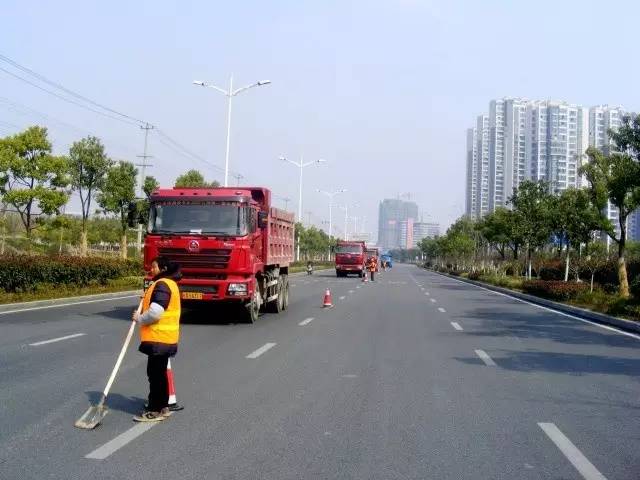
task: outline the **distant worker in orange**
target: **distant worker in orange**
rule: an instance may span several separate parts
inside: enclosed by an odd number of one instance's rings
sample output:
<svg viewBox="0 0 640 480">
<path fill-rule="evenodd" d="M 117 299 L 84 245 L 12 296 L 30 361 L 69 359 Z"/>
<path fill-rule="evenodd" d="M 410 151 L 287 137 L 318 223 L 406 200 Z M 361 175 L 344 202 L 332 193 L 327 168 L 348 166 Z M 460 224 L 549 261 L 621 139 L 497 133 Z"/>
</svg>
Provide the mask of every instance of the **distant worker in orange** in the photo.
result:
<svg viewBox="0 0 640 480">
<path fill-rule="evenodd" d="M 377 257 L 373 256 L 368 259 L 367 264 L 367 269 L 369 270 L 370 274 L 370 279 L 373 283 L 375 277 L 375 273 L 377 269 Z"/>
</svg>

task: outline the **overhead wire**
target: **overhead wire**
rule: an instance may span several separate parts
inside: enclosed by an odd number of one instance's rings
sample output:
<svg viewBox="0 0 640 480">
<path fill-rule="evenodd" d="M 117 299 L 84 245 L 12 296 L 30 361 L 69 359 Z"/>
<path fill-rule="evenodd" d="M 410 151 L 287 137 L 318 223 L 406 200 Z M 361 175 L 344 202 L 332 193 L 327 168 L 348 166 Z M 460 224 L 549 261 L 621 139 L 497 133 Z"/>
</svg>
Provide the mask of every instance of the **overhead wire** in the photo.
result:
<svg viewBox="0 0 640 480">
<path fill-rule="evenodd" d="M 53 96 L 59 99 L 105 117 L 131 125 L 140 126 L 146 125 L 153 126 L 155 131 L 158 135 L 159 142 L 174 152 L 186 158 L 199 161 L 220 171 L 224 171 L 223 167 L 215 164 L 194 153 L 153 124 L 126 114 L 95 101 L 70 89 L 19 63 L 4 55 L 0 54 L 0 60 L 52 87 L 57 89 L 74 98 L 110 113 L 98 110 L 80 102 L 51 90 L 0 66 L 0 70 L 11 76 Z M 20 107 L 34 111 L 40 116 L 51 119 L 79 131 L 87 131 L 64 122 L 25 106 Z M 5 102 L 10 103 L 9 99 L 4 99 Z M 239 172 L 229 172 L 235 174 Z"/>
</svg>

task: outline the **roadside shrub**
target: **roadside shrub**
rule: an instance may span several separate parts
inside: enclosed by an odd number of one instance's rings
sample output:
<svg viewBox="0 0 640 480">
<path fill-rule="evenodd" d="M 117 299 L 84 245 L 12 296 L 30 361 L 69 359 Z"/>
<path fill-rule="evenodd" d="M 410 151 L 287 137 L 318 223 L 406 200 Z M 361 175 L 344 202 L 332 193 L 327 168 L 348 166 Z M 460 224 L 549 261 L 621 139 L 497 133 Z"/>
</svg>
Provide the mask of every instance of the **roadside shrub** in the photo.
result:
<svg viewBox="0 0 640 480">
<path fill-rule="evenodd" d="M 634 298 L 638 300 L 640 300 L 640 276 L 636 276 L 630 283 L 630 291 Z"/>
<path fill-rule="evenodd" d="M 82 287 L 90 285 L 106 285 L 109 280 L 129 276 L 142 275 L 142 266 L 140 260 L 128 260 L 94 257 L 86 257 L 58 256 L 54 257 L 40 256 L 14 255 L 16 256 L 0 256 L 0 290 L 10 293 L 16 293 L 34 291 L 42 284 L 61 285 L 68 285 L 76 287 Z"/>
<path fill-rule="evenodd" d="M 481 276 L 480 272 L 476 271 L 472 271 L 474 272 L 470 272 L 468 276 L 468 279 L 478 281 L 476 280 L 480 280 Z"/>
<path fill-rule="evenodd" d="M 539 278 L 543 280 L 563 280 L 565 271 L 565 263 L 564 259 L 552 259 L 546 261 L 540 266 L 539 271 Z"/>
<path fill-rule="evenodd" d="M 585 283 L 556 281 L 533 280 L 523 282 L 522 287 L 523 291 L 526 293 L 554 300 L 564 301 L 576 298 L 581 294 L 589 290 L 589 285 Z"/>
</svg>

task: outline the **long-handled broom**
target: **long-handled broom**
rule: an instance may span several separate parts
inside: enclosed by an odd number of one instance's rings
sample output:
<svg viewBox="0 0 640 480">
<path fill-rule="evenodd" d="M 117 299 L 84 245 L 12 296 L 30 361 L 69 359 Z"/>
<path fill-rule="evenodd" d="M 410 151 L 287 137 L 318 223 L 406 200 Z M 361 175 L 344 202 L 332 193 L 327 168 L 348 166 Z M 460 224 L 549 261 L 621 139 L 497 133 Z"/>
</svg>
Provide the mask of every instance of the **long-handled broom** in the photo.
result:
<svg viewBox="0 0 640 480">
<path fill-rule="evenodd" d="M 102 420 L 107 414 L 109 410 L 105 403 L 107 397 L 123 359 L 135 329 L 136 322 L 132 321 L 123 345 L 112 372 L 109 378 L 100 400 L 97 405 L 92 405 L 75 423 L 76 427 L 84 429 L 92 429 L 99 425 Z M 141 299 L 137 311 L 139 315 L 142 307 L 142 301 Z"/>
</svg>

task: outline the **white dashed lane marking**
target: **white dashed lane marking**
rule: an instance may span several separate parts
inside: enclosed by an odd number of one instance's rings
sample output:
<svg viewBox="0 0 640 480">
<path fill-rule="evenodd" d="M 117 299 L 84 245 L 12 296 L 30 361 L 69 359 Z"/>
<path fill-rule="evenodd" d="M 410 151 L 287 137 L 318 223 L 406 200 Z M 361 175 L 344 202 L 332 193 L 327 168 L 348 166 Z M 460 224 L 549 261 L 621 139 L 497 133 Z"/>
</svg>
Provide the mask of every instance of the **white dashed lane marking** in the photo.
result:
<svg viewBox="0 0 640 480">
<path fill-rule="evenodd" d="M 463 329 L 459 324 L 460 323 L 454 322 L 450 322 L 454 329 L 460 331 L 464 330 Z"/>
<path fill-rule="evenodd" d="M 75 338 L 87 335 L 84 333 L 76 333 L 78 334 L 73 334 L 65 336 L 47 340 L 42 341 L 33 343 L 30 343 L 29 346 L 39 346 L 43 345 L 57 342 L 69 339 Z"/>
<path fill-rule="evenodd" d="M 248 359 L 255 359 L 257 358 L 278 344 L 275 343 L 267 343 L 261 347 L 245 357 Z"/>
<path fill-rule="evenodd" d="M 482 361 L 488 366 L 496 366 L 496 364 L 487 353 L 483 350 L 475 350 L 475 352 Z"/>
<path fill-rule="evenodd" d="M 308 318 L 302 321 L 297 325 L 302 326 L 303 326 L 307 325 L 315 319 L 312 317 L 310 318 Z"/>
</svg>

